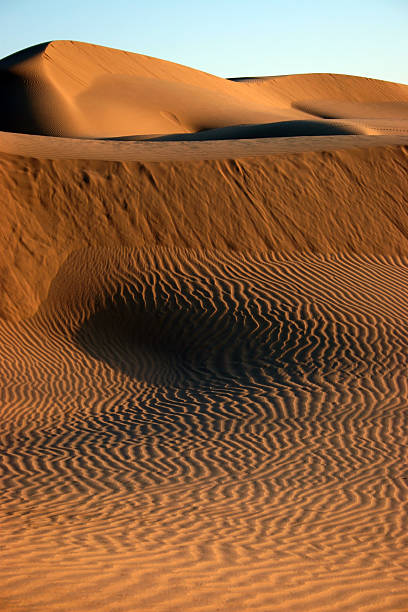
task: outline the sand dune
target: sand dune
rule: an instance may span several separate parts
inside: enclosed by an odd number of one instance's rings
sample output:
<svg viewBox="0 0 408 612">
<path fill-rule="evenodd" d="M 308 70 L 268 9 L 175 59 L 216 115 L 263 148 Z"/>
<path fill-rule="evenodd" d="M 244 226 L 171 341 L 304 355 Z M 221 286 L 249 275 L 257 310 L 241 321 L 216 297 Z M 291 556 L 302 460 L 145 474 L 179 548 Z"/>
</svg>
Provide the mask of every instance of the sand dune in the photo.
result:
<svg viewBox="0 0 408 612">
<path fill-rule="evenodd" d="M 281 104 L 293 105 L 303 110 L 303 106 L 308 108 L 306 112 L 327 117 L 353 117 L 374 118 L 407 117 L 408 93 L 407 85 L 367 78 L 335 74 L 317 74 L 288 75 L 272 77 L 260 77 L 231 79 L 232 81 L 246 84 L 246 86 L 273 101 L 279 100 Z M 313 111 L 320 106 L 328 111 Z"/>
<path fill-rule="evenodd" d="M 1 84 L 6 93 L 0 126 L 2 130 L 39 134 L 82 137 L 101 137 L 151 133 L 188 132 L 234 124 L 271 121 L 285 118 L 258 95 L 229 81 L 179 65 L 149 57 L 97 46 L 67 41 L 57 41 L 38 46 L 0 61 Z M 288 112 L 293 117 L 303 116 L 303 112 L 293 109 Z M 45 97 L 51 102 L 45 108 L 43 104 Z"/>
<path fill-rule="evenodd" d="M 53 41 L 19 52 L 0 61 L 0 86 L 3 93 L 0 103 L 0 130 L 4 131 L 69 137 L 98 138 L 159 134 L 189 133 L 235 125 L 312 121 L 317 135 L 326 133 L 325 118 L 381 120 L 385 118 L 408 119 L 408 86 L 343 75 L 304 75 L 237 81 L 224 79 L 183 66 L 146 56 L 73 41 Z M 361 134 L 361 126 L 354 131 Z"/>
<path fill-rule="evenodd" d="M 59 41 L 26 50 L 0 61 L 0 204 L 2 215 L 0 235 L 0 369 L 2 469 L 1 484 L 0 610 L 12 612 L 277 611 L 387 612 L 408 609 L 406 506 L 408 319 L 408 183 L 407 86 L 341 75 L 305 75 L 227 80 L 160 60 L 91 45 Z"/>
</svg>

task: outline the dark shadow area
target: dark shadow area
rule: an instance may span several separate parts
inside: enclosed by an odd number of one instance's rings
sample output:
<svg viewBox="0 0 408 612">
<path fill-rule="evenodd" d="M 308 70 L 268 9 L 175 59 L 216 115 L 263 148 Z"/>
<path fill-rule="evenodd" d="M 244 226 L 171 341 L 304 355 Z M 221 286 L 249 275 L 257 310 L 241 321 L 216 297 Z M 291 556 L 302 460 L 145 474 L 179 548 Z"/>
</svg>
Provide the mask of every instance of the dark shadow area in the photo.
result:
<svg viewBox="0 0 408 612">
<path fill-rule="evenodd" d="M 0 60 L 0 72 L 7 70 L 9 70 L 15 65 L 28 60 L 43 52 L 47 48 L 51 41 L 40 43 L 18 51 L 5 57 Z"/>
<path fill-rule="evenodd" d="M 133 288 L 113 298 L 110 304 L 97 310 L 82 326 L 76 334 L 76 340 L 88 353 L 133 377 L 155 384 L 177 384 L 178 378 L 183 384 L 192 378 L 199 382 L 198 378 L 246 378 L 254 363 L 273 363 L 279 352 L 278 329 L 268 320 L 256 320 L 247 312 L 229 312 L 216 295 L 208 296 L 204 303 L 190 294 L 186 296 L 184 303 L 178 303 L 170 297 L 169 302 L 164 295 L 157 296 L 148 303 L 135 300 Z"/>
<path fill-rule="evenodd" d="M 26 79 L 22 76 L 1 70 L 1 63 L 0 66 L 0 130 L 6 132 L 47 135 L 41 124 L 36 117 L 35 106 L 33 102 L 33 97 Z"/>
<path fill-rule="evenodd" d="M 14 66 L 31 59 L 45 50 L 50 42 L 45 42 L 14 53 L 0 60 L 0 131 L 34 134 L 43 134 L 43 130 L 40 124 L 35 121 L 35 112 L 32 100 L 32 93 L 29 88 L 29 84 L 22 74 L 18 74 L 13 71 Z"/>
<path fill-rule="evenodd" d="M 326 123 L 322 121 L 296 120 L 261 124 L 254 124 L 236 125 L 202 131 L 194 133 L 180 133 L 161 135 L 139 135 L 109 138 L 104 140 L 150 141 L 157 142 L 201 141 L 220 140 L 249 139 L 273 138 L 309 136 L 344 135 L 357 133 L 356 130 L 343 126 Z"/>
<path fill-rule="evenodd" d="M 75 333 L 75 341 L 91 356 L 130 376 L 149 384 L 199 388 L 219 383 L 242 386 L 275 382 L 283 383 L 339 370 L 348 373 L 366 369 L 369 347 L 359 341 L 360 330 L 354 324 L 348 329 L 334 317 L 315 312 L 307 302 L 297 304 L 283 303 L 272 291 L 269 300 L 253 301 L 245 299 L 237 303 L 233 294 L 221 294 L 209 281 L 203 292 L 203 279 L 197 279 L 196 285 L 192 284 L 182 300 L 175 294 L 150 292 L 148 287 L 142 300 L 135 299 L 136 292 L 134 287 L 123 290 L 106 305 L 98 308 Z"/>
<path fill-rule="evenodd" d="M 272 79 L 278 78 L 281 76 L 288 76 L 286 75 L 275 75 L 273 76 L 255 76 L 235 77 L 231 77 L 227 78 L 228 81 L 237 82 L 237 83 L 242 82 L 247 82 Z"/>
</svg>

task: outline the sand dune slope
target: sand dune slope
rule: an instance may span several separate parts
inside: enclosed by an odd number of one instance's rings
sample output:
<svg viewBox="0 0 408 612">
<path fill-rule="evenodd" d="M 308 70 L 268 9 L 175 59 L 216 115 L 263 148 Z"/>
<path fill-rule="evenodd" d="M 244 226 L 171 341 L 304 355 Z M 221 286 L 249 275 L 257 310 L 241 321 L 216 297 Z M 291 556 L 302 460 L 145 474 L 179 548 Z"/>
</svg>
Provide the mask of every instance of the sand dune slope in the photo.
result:
<svg viewBox="0 0 408 612">
<path fill-rule="evenodd" d="M 57 160 L 31 160 L 20 157 L 1 156 L 0 181 L 3 219 L 0 234 L 2 256 L 0 316 L 15 320 L 33 314 L 46 296 L 52 279 L 67 256 L 75 249 L 93 246 L 127 246 L 132 247 L 165 245 L 169 247 L 260 252 L 270 250 L 280 254 L 307 253 L 337 254 L 354 252 L 358 254 L 399 256 L 407 251 L 408 221 L 406 203 L 408 189 L 406 147 L 386 147 L 237 160 L 145 164 L 140 163 Z"/>
<path fill-rule="evenodd" d="M 1 403 L 3 458 L 1 517 L 2 526 L 1 609 L 20 612 L 226 610 L 386 611 L 406 609 L 408 603 L 406 513 L 407 336 L 406 149 L 391 147 L 219 162 L 215 161 L 166 164 L 48 161 L 2 157 L 3 224 L 10 223 L 3 242 L 3 321 L 0 325 Z"/>
<path fill-rule="evenodd" d="M 251 91 L 227 80 L 173 63 L 145 56 L 88 44 L 69 41 L 54 41 L 10 56 L 0 61 L 0 86 L 4 93 L 0 130 L 81 137 L 101 137 L 137 134 L 187 132 L 234 124 L 271 121 L 275 118 L 284 119 L 275 108 Z M 293 109 L 288 115 L 299 117 L 302 113 Z"/>
<path fill-rule="evenodd" d="M 408 119 L 408 86 L 342 75 L 304 75 L 245 81 L 224 79 L 191 68 L 146 56 L 74 41 L 52 41 L 18 52 L 0 61 L 0 131 L 84 138 L 99 138 L 162 134 L 180 134 L 240 125 L 295 122 L 287 127 L 288 135 L 305 134 L 299 121 L 313 121 L 317 136 L 335 128 L 330 119 L 347 119 L 349 123 L 346 132 L 337 125 L 337 133 L 371 133 L 382 132 L 381 120 L 393 120 L 393 129 L 398 131 L 398 123 Z M 379 122 L 378 126 L 364 124 L 363 119 Z"/>
</svg>

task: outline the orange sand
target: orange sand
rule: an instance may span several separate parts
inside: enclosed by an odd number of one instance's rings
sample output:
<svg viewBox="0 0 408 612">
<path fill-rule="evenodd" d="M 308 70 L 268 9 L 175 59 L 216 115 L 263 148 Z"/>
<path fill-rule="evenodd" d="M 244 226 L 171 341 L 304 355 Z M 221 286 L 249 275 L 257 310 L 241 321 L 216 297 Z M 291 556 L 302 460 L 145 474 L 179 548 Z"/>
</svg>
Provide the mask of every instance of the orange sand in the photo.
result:
<svg viewBox="0 0 408 612">
<path fill-rule="evenodd" d="M 408 259 L 407 86 L 339 75 L 300 75 L 229 81 L 164 61 L 80 43 L 53 42 L 0 61 L 1 112 L 0 137 L 0 253 L 0 370 L 2 463 L 1 490 L 0 609 L 11 612 L 274 611 L 392 611 L 408 609 L 406 474 L 408 397 Z"/>
</svg>

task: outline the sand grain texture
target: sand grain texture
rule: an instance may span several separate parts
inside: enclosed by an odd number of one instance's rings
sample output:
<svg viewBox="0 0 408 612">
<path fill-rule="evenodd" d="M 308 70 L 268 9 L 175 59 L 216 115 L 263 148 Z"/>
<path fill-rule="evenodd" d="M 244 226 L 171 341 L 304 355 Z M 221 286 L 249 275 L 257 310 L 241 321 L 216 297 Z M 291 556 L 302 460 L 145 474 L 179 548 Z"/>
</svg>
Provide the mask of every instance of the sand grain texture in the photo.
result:
<svg viewBox="0 0 408 612">
<path fill-rule="evenodd" d="M 61 40 L 0 61 L 3 104 L 0 140 L 0 288 L 1 498 L 0 609 L 11 612 L 274 611 L 387 612 L 408 609 L 407 473 L 408 203 L 406 86 L 338 75 L 300 75 L 229 81 L 160 60 Z M 102 106 L 91 114 L 98 97 L 110 104 L 106 91 L 117 83 L 119 116 L 108 119 Z M 314 122 L 320 113 L 319 129 L 342 125 L 341 132 L 299 135 L 297 121 Z M 132 115 L 132 95 L 148 91 Z M 222 100 L 224 113 L 217 125 L 213 108 Z M 44 110 L 45 95 L 54 96 L 52 114 Z M 158 100 L 165 100 L 169 114 L 163 115 Z M 161 134 L 168 142 L 145 140 Z M 392 134 L 379 129 L 388 121 Z"/>
</svg>

